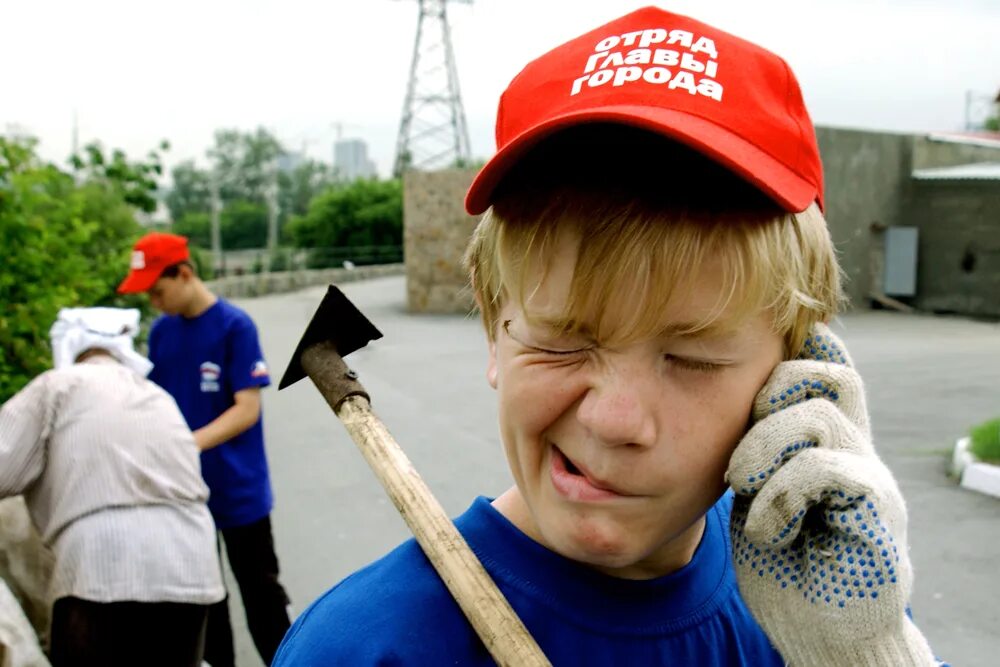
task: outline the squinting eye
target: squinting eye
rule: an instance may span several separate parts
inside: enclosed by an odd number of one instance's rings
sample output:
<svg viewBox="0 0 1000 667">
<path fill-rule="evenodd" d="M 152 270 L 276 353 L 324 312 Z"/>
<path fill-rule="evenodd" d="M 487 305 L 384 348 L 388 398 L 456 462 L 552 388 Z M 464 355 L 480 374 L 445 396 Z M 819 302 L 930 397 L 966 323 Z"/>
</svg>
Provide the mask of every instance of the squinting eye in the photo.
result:
<svg viewBox="0 0 1000 667">
<path fill-rule="evenodd" d="M 531 351 L 547 355 L 560 356 L 565 356 L 584 353 L 591 349 L 590 347 L 576 348 L 564 350 L 559 350 L 543 347 L 526 342 L 514 335 L 510 330 L 511 320 L 506 320 L 501 324 L 504 330 L 510 338 Z"/>
<path fill-rule="evenodd" d="M 727 365 L 702 360 L 676 356 L 666 353 L 665 357 L 668 362 L 682 369 L 707 373 L 722 371 Z"/>
<path fill-rule="evenodd" d="M 561 356 L 585 353 L 589 348 L 584 348 L 568 350 L 553 350 L 529 345 L 525 346 L 540 353 L 551 355 Z"/>
</svg>

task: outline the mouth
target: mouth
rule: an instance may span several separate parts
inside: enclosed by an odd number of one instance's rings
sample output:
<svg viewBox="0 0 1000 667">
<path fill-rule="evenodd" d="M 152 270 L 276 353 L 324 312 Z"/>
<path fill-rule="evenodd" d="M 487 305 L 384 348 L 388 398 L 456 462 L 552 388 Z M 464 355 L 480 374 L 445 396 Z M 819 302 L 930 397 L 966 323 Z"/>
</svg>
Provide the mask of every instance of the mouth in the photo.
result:
<svg viewBox="0 0 1000 667">
<path fill-rule="evenodd" d="M 622 498 L 630 495 L 617 488 L 611 484 L 594 476 L 568 457 L 557 446 L 551 445 L 551 454 L 550 475 L 556 491 L 571 500 L 590 502 Z"/>
</svg>

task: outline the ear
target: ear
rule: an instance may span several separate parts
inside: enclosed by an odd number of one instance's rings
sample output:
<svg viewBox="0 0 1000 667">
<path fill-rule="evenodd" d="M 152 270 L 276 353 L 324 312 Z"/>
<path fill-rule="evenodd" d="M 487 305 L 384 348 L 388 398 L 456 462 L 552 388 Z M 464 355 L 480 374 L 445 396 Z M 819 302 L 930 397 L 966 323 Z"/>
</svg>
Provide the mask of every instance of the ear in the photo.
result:
<svg viewBox="0 0 1000 667">
<path fill-rule="evenodd" d="M 493 389 L 497 389 L 497 373 L 496 346 L 496 332 L 494 332 L 493 340 L 488 341 L 488 352 L 487 381 Z M 480 293 L 476 288 L 476 282 L 475 271 L 470 269 L 470 283 L 475 301 L 481 315 L 483 312 L 483 306 Z"/>
<path fill-rule="evenodd" d="M 185 282 L 190 281 L 195 274 L 192 266 L 188 264 L 181 264 L 178 268 L 178 276 Z"/>
<path fill-rule="evenodd" d="M 495 340 L 488 343 L 488 352 L 487 381 L 493 389 L 497 389 L 497 380 L 498 372 L 496 354 L 496 343 Z"/>
</svg>

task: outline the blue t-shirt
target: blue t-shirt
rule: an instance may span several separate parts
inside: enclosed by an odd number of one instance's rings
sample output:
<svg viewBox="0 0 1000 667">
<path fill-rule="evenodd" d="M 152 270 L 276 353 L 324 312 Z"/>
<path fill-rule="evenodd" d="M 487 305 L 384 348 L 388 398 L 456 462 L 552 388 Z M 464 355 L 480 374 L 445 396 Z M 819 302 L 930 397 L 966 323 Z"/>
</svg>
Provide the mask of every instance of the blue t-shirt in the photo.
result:
<svg viewBox="0 0 1000 667">
<path fill-rule="evenodd" d="M 195 430 L 208 424 L 233 405 L 235 392 L 248 388 L 269 386 L 270 380 L 254 323 L 244 311 L 221 298 L 199 317 L 191 318 L 164 314 L 153 323 L 149 338 L 149 356 L 154 365 L 149 377 L 174 397 L 190 429 Z M 240 435 L 200 454 L 202 474 L 210 490 L 208 506 L 219 529 L 249 524 L 268 515 L 272 508 L 273 499 L 263 441 L 262 418 Z"/>
<path fill-rule="evenodd" d="M 705 534 L 690 564 L 658 579 L 639 581 L 614 578 L 567 559 L 531 540 L 491 506 L 488 500 L 480 497 L 455 523 L 554 667 L 602 667 L 675 665 L 781 667 L 783 662 L 740 598 L 731 562 L 728 524 L 733 498 L 727 494 L 707 513 Z M 377 562 L 353 574 L 313 603 L 289 630 L 273 662 L 274 667 L 338 665 L 357 667 L 393 665 L 491 665 L 495 664 L 415 541 L 411 539 Z"/>
</svg>

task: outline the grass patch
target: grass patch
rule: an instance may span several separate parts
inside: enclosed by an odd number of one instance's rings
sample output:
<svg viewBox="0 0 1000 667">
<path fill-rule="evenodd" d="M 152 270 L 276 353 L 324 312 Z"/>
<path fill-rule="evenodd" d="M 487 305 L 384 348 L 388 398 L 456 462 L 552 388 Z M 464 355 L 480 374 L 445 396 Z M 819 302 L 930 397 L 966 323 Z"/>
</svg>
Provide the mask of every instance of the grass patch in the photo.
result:
<svg viewBox="0 0 1000 667">
<path fill-rule="evenodd" d="M 969 450 L 980 460 L 992 463 L 1000 463 L 1000 417 L 983 423 L 972 428 L 970 432 L 971 441 Z"/>
</svg>

